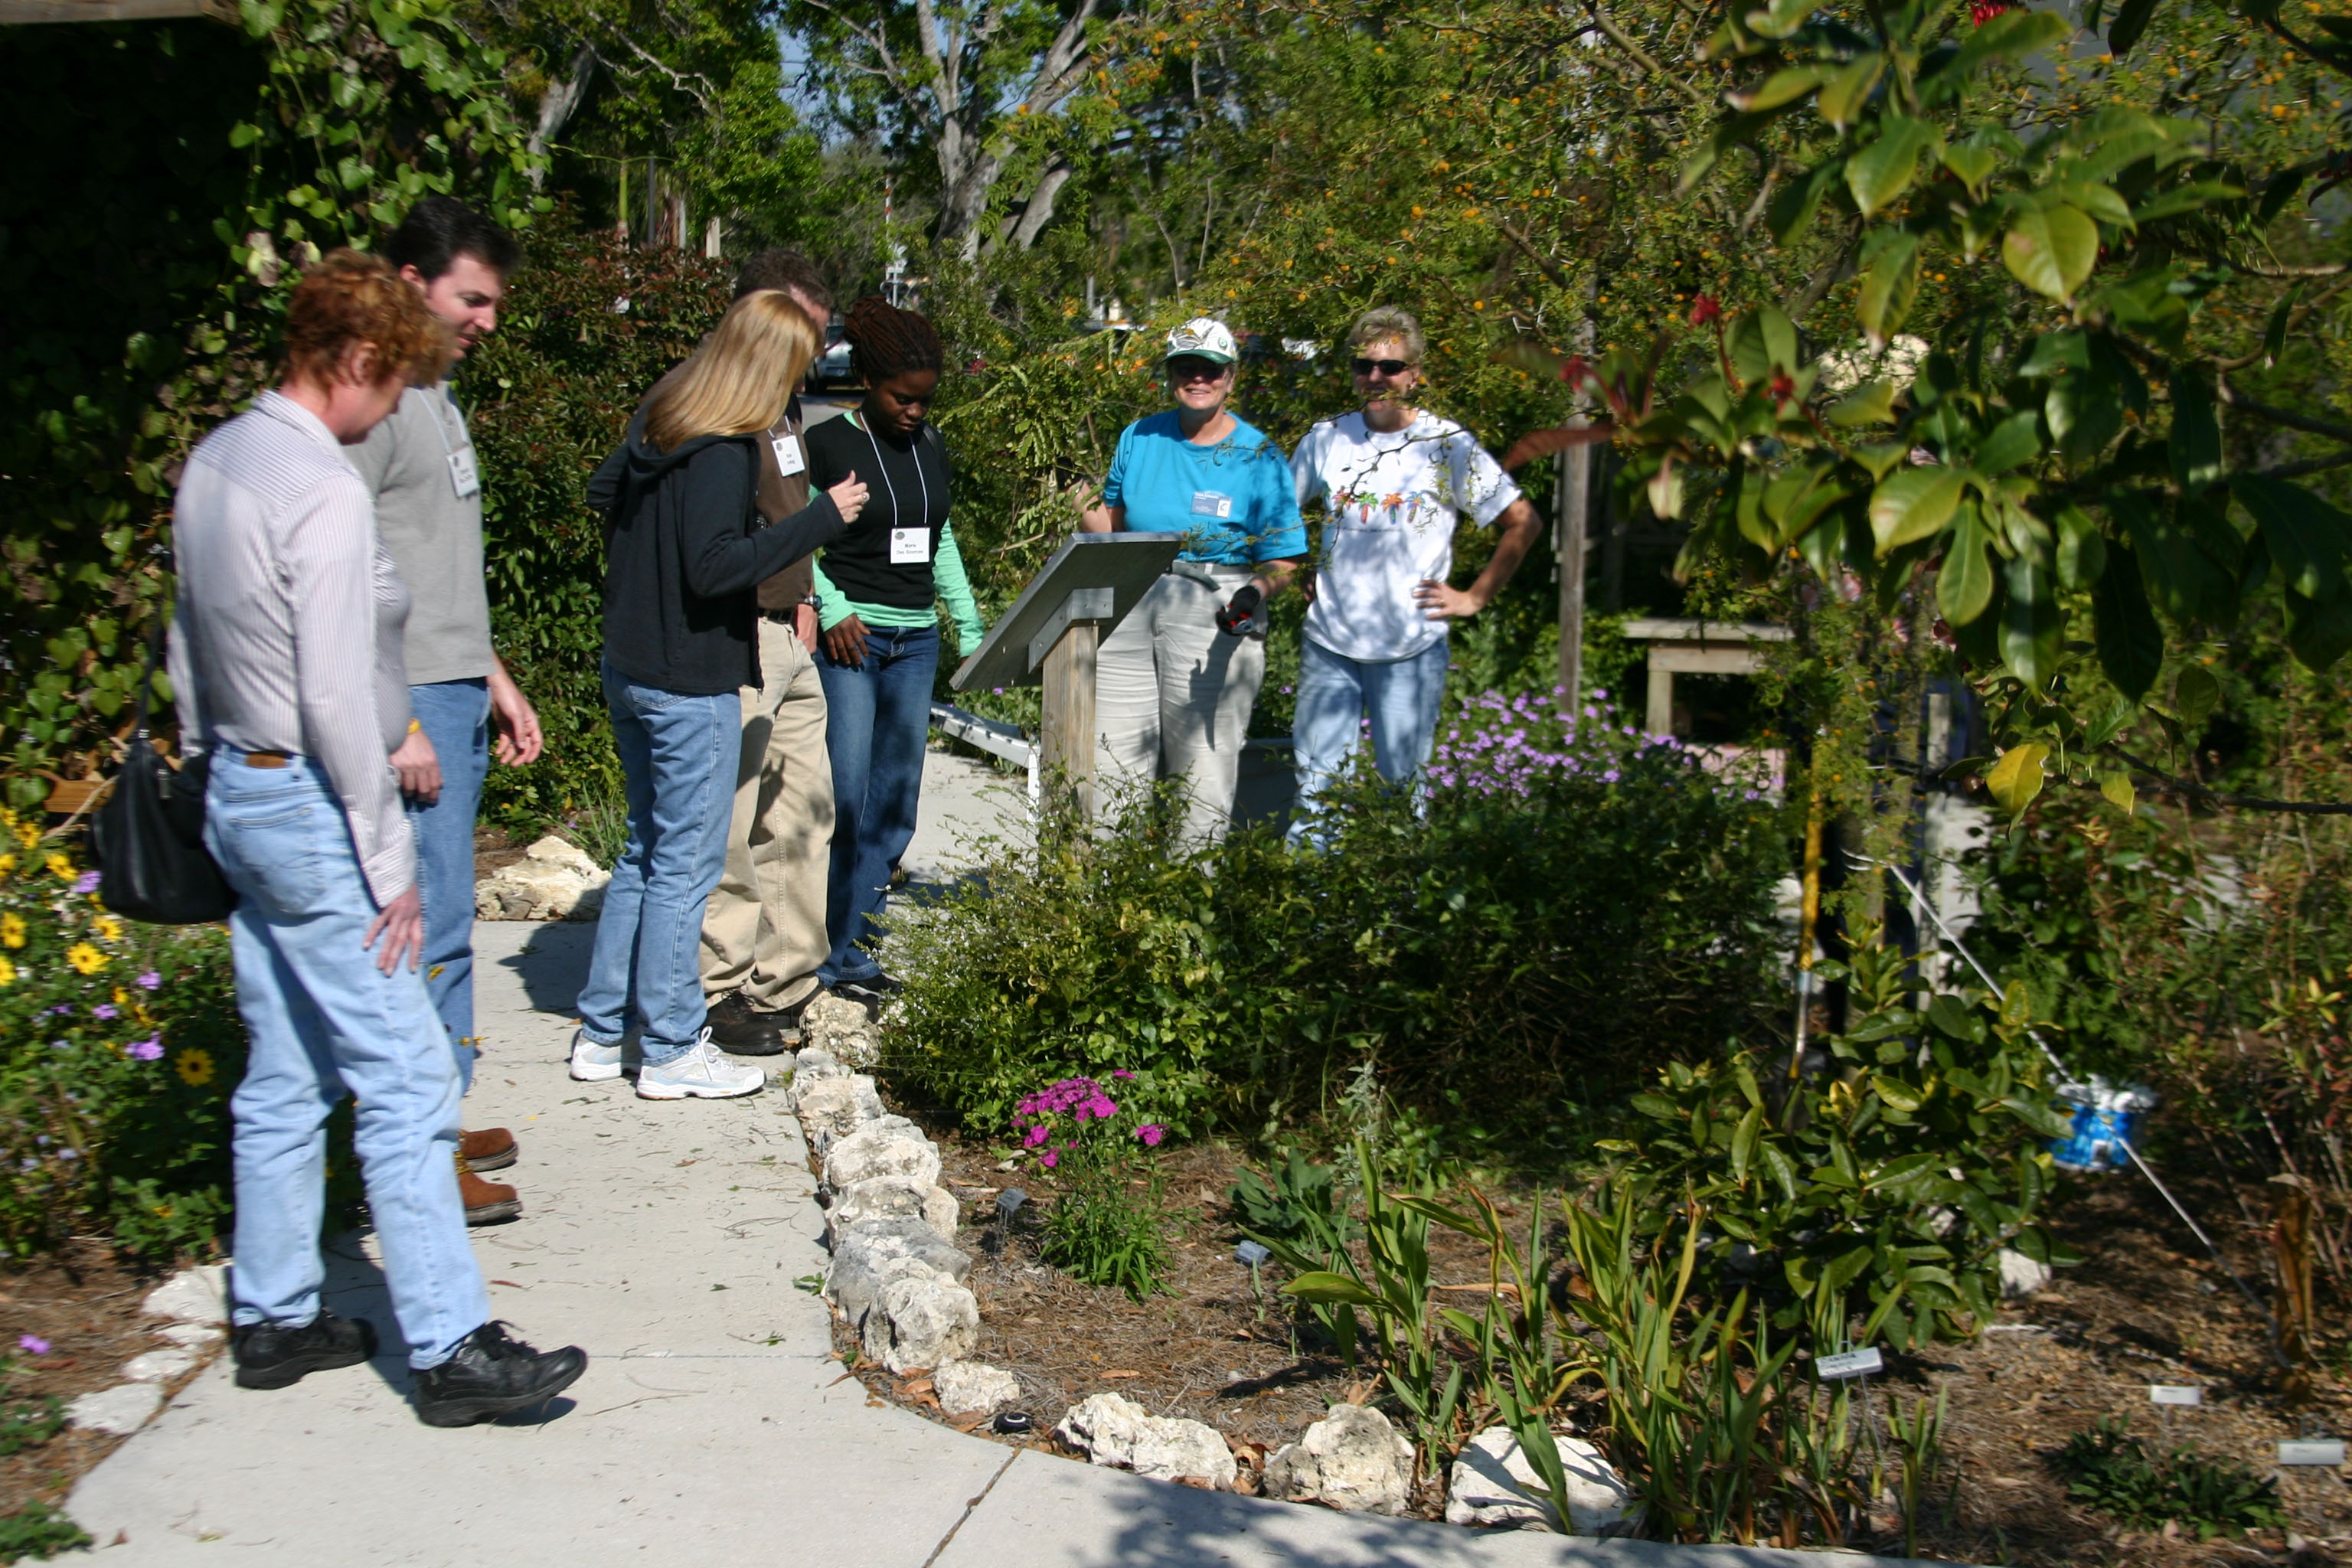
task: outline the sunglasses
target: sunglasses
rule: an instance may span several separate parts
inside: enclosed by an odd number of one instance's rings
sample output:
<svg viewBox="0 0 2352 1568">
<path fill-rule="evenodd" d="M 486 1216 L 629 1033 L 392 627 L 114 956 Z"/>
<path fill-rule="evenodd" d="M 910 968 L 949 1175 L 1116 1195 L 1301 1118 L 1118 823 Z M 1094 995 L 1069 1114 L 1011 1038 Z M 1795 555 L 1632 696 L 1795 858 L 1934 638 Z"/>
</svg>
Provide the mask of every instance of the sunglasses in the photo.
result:
<svg viewBox="0 0 2352 1568">
<path fill-rule="evenodd" d="M 1181 382 L 1199 380 L 1213 381 L 1222 379 L 1227 372 L 1228 366 L 1197 357 L 1180 356 L 1165 361 L 1165 370 L 1171 379 Z"/>
<path fill-rule="evenodd" d="M 1369 376 L 1376 371 L 1390 377 L 1395 377 L 1412 368 L 1411 362 L 1396 359 L 1373 359 L 1360 357 L 1353 360 L 1354 374 L 1360 376 Z"/>
</svg>

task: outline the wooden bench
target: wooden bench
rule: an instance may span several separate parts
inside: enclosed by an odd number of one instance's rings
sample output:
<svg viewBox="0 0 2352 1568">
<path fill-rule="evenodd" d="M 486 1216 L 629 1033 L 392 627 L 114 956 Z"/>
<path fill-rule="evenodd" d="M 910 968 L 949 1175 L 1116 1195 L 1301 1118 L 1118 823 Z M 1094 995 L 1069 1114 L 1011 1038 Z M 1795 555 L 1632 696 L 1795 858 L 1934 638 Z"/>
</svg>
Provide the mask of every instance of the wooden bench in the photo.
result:
<svg viewBox="0 0 2352 1568">
<path fill-rule="evenodd" d="M 1644 731 L 1651 735 L 1672 734 L 1674 677 L 1678 673 L 1754 675 L 1763 668 L 1763 644 L 1790 641 L 1794 635 L 1789 627 L 1763 623 L 1732 623 L 1674 617 L 1644 617 L 1626 622 L 1622 633 L 1628 641 L 1646 645 L 1648 671 Z"/>
</svg>

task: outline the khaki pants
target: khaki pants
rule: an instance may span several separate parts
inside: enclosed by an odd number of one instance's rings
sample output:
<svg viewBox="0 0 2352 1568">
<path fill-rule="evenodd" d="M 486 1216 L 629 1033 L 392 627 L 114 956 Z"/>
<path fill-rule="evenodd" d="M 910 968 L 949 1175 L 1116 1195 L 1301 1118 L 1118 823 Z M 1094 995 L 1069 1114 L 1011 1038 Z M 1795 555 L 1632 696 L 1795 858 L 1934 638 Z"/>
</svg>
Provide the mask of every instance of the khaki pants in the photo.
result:
<svg viewBox="0 0 2352 1568">
<path fill-rule="evenodd" d="M 1159 580 L 1099 648 L 1097 662 L 1097 800 L 1106 805 L 1157 778 L 1181 778 L 1185 784 L 1183 837 L 1193 844 L 1222 839 L 1229 825 L 1249 717 L 1265 674 L 1263 629 L 1234 637 L 1220 630 L 1215 616 L 1252 574 L 1246 568 L 1183 563 Z"/>
<path fill-rule="evenodd" d="M 702 983 L 713 998 L 740 988 L 754 1006 L 769 1010 L 798 1005 L 816 989 L 815 971 L 828 952 L 825 910 L 835 807 L 826 732 L 826 706 L 814 661 L 786 625 L 762 618 L 757 626 L 763 687 L 741 689 L 741 747 L 724 872 L 708 904 L 702 932 Z"/>
</svg>

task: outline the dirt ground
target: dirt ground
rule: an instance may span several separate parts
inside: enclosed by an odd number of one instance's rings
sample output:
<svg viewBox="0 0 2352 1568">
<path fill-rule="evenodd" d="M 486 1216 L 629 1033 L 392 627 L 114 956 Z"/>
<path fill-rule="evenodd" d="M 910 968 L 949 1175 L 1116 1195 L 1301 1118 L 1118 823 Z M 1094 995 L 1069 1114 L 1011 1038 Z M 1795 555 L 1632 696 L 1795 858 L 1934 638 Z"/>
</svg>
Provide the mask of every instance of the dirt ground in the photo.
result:
<svg viewBox="0 0 2352 1568">
<path fill-rule="evenodd" d="M 2272 1562 L 2305 1568 L 2352 1562 L 2352 1496 L 2336 1471 L 2274 1470 L 2277 1440 L 2352 1430 L 2352 1399 L 2341 1376 L 2321 1373 L 2311 1402 L 2292 1411 L 2281 1400 L 2263 1321 L 2143 1180 L 2123 1173 L 2069 1180 L 2061 1191 L 2055 1220 L 2085 1262 L 2061 1272 L 2052 1289 L 2012 1304 L 1978 1342 L 1889 1360 L 1872 1394 L 1881 1413 L 1888 1392 L 1947 1394 L 1947 1465 L 1936 1504 L 1924 1511 L 1923 1554 L 1976 1563 L 2132 1565 L 2168 1568 Z M 979 1358 L 1016 1374 L 1040 1444 L 1069 1406 L 1095 1392 L 1119 1391 L 1156 1414 L 1209 1421 L 1244 1448 L 1274 1449 L 1349 1394 L 1345 1368 L 1296 1331 L 1267 1265 L 1262 1298 L 1232 1253 L 1237 1237 L 1224 1197 L 1243 1163 L 1233 1151 L 1211 1144 L 1171 1150 L 1164 1163 L 1172 1262 L 1168 1294 L 1137 1304 L 1117 1290 L 1089 1287 L 1041 1262 L 1028 1232 L 1003 1237 L 992 1222 L 999 1190 L 1012 1184 L 1044 1201 L 1054 1192 L 1047 1173 L 1001 1170 L 992 1149 L 935 1133 L 965 1222 L 958 1243 L 975 1258 L 971 1283 L 982 1312 Z M 2278 1475 L 2293 1529 L 2203 1543 L 2172 1531 L 2132 1531 L 2072 1500 L 2046 1460 L 2069 1436 L 2104 1416 L 2122 1416 L 2151 1447 L 2186 1445 Z M 2231 1253 L 2232 1265 L 2267 1300 L 2259 1237 L 2221 1182 L 2181 1174 L 2176 1189 Z M 1485 1253 L 1443 1230 L 1432 1237 L 1435 1279 L 1447 1285 L 1484 1282 Z M 859 1373 L 874 1394 L 943 1419 L 921 1378 L 896 1379 L 871 1366 Z M 2161 1410 L 2150 1403 L 2150 1384 L 2202 1385 L 2202 1408 Z M 1433 1480 L 1416 1501 L 1424 1518 L 1443 1514 L 1443 1489 Z M 1899 1552 L 1900 1538 L 1882 1536 L 1851 1546 Z"/>
<path fill-rule="evenodd" d="M 134 1356 L 169 1344 L 153 1331 L 162 1321 L 142 1316 L 139 1303 L 162 1279 L 129 1271 L 99 1243 L 80 1243 L 58 1258 L 0 1273 L 0 1352 L 11 1363 L 7 1376 L 12 1404 L 55 1394 L 65 1405 L 85 1393 L 122 1383 L 121 1364 Z M 59 1504 L 77 1480 L 124 1439 L 68 1427 L 45 1443 L 0 1458 L 0 1516 L 13 1515 L 32 1501 Z M 165 1390 L 172 1394 L 194 1376 L 212 1352 L 198 1352 L 196 1367 Z M 21 1344 L 26 1336 L 47 1343 L 47 1353 L 35 1353 Z"/>
</svg>

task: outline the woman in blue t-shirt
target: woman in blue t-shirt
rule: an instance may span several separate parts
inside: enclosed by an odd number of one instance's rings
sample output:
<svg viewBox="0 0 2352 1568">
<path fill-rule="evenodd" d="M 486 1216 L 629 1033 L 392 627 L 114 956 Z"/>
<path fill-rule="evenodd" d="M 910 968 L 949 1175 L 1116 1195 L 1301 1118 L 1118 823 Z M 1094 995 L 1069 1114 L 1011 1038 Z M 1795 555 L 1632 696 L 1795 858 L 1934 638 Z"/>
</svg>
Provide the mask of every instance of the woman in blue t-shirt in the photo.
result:
<svg viewBox="0 0 2352 1568">
<path fill-rule="evenodd" d="M 1223 835 L 1231 816 L 1248 718 L 1265 674 L 1265 602 L 1282 591 L 1307 552 L 1307 542 L 1285 454 L 1272 440 L 1227 409 L 1237 355 L 1231 331 L 1213 318 L 1196 318 L 1170 332 L 1164 363 L 1176 408 L 1136 422 L 1121 432 L 1099 505 L 1084 514 L 1085 531 L 1177 532 L 1188 537 L 1178 560 L 1098 649 L 1096 689 L 1098 788 L 1131 793 L 1158 777 L 1181 778 L 1185 785 L 1183 836 L 1190 842 L 1213 842 Z"/>
</svg>

